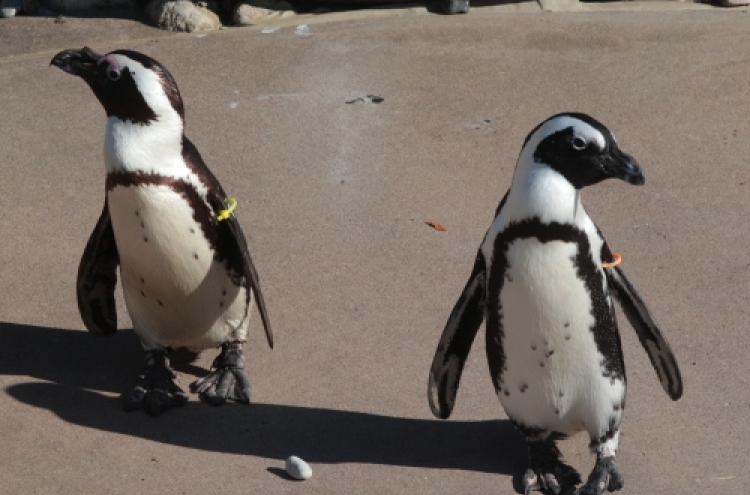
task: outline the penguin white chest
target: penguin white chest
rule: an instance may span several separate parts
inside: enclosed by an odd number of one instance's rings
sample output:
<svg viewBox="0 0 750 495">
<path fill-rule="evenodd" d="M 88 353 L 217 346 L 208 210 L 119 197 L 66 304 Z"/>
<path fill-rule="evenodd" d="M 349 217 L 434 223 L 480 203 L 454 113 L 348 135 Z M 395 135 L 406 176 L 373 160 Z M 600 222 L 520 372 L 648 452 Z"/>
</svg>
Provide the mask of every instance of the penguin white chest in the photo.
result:
<svg viewBox="0 0 750 495">
<path fill-rule="evenodd" d="M 605 426 L 600 419 L 609 417 L 613 405 L 621 401 L 624 394 L 624 382 L 611 380 L 602 373 L 603 356 L 599 351 L 592 331 L 595 325 L 592 297 L 584 280 L 580 277 L 576 263 L 579 247 L 578 243 L 559 241 L 541 242 L 535 238 L 521 238 L 510 243 L 506 252 L 507 268 L 500 295 L 499 325 L 503 333 L 502 341 L 505 357 L 505 369 L 502 374 L 499 398 L 509 416 L 527 426 L 568 433 L 583 429 L 599 432 Z"/>
<path fill-rule="evenodd" d="M 215 260 L 213 248 L 204 234 L 200 223 L 195 217 L 195 210 L 183 195 L 167 185 L 116 186 L 108 192 L 108 203 L 120 259 L 120 267 L 124 296 L 135 330 L 147 348 L 166 346 L 185 346 L 198 349 L 216 346 L 225 341 L 231 332 L 247 325 L 245 289 L 234 284 L 223 264 Z"/>
</svg>

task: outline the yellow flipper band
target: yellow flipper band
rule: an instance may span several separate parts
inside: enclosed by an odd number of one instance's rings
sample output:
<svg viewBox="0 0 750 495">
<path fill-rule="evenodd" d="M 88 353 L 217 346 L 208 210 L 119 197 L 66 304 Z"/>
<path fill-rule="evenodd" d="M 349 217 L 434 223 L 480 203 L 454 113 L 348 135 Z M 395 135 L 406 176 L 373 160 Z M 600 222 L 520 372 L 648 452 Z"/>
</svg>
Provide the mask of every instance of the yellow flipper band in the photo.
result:
<svg viewBox="0 0 750 495">
<path fill-rule="evenodd" d="M 622 259 L 621 255 L 614 253 L 612 253 L 613 258 L 613 262 L 603 262 L 602 265 L 605 268 L 612 268 L 617 266 L 621 264 L 622 263 Z"/>
<path fill-rule="evenodd" d="M 223 202 L 227 205 L 227 209 L 221 210 L 217 216 L 217 220 L 220 221 L 228 219 L 237 206 L 237 201 L 233 198 L 226 198 Z"/>
</svg>

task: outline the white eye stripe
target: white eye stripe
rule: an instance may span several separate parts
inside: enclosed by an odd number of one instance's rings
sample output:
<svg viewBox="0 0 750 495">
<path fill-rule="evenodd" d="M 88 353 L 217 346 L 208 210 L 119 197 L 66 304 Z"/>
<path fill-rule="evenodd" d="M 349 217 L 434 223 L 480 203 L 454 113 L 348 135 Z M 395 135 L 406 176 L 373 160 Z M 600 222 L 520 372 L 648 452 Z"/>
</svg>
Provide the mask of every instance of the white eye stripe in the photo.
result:
<svg viewBox="0 0 750 495">
<path fill-rule="evenodd" d="M 538 132 L 540 137 L 540 142 L 545 137 L 570 128 L 574 132 L 574 137 L 580 137 L 585 141 L 585 145 L 596 144 L 599 149 L 603 149 L 606 145 L 606 140 L 599 130 L 596 129 L 587 123 L 573 116 L 567 115 L 562 115 L 549 120 L 542 125 Z"/>
</svg>

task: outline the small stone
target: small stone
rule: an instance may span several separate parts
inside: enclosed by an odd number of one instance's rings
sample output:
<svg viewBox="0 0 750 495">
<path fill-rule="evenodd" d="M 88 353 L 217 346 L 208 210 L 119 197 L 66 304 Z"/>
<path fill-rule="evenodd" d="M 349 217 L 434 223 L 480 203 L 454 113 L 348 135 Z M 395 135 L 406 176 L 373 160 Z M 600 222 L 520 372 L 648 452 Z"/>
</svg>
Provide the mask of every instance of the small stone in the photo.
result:
<svg viewBox="0 0 750 495">
<path fill-rule="evenodd" d="M 286 461 L 286 472 L 293 478 L 299 480 L 305 480 L 309 479 L 312 475 L 312 470 L 310 466 L 303 460 L 296 456 L 290 456 Z"/>
</svg>

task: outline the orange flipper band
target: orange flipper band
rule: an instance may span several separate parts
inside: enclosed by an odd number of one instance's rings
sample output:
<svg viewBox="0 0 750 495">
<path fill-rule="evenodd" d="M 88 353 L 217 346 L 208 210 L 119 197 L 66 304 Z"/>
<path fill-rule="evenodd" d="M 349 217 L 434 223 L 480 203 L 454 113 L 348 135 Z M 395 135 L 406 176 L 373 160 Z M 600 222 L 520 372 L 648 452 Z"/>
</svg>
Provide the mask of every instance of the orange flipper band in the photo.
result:
<svg viewBox="0 0 750 495">
<path fill-rule="evenodd" d="M 603 262 L 602 265 L 605 268 L 612 268 L 617 266 L 621 264 L 622 263 L 622 259 L 621 255 L 614 253 L 612 253 L 613 259 L 613 261 L 609 262 Z"/>
</svg>

